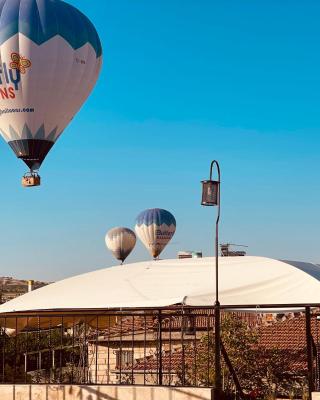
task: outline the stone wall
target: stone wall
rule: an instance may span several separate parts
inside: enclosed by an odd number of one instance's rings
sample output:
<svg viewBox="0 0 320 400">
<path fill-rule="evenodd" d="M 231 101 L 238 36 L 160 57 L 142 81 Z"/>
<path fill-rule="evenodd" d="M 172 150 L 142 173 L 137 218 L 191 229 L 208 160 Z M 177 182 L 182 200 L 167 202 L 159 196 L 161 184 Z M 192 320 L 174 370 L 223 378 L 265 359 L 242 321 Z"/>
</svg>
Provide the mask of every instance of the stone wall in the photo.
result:
<svg viewBox="0 0 320 400">
<path fill-rule="evenodd" d="M 207 388 L 150 387 L 138 386 L 98 386 L 54 385 L 0 385 L 0 399 L 3 400 L 212 400 L 212 390 Z"/>
<path fill-rule="evenodd" d="M 119 372 L 116 366 L 116 352 L 119 351 L 119 343 L 111 343 L 108 347 L 107 344 L 102 342 L 97 345 L 97 346 L 89 344 L 88 353 L 89 381 L 100 384 L 114 384 L 118 383 L 119 377 L 117 373 Z M 131 343 L 123 342 L 122 347 L 122 352 L 129 351 L 133 351 L 133 362 L 137 359 L 142 359 L 144 355 L 148 356 L 156 353 L 156 345 L 148 343 L 144 348 L 144 344 L 136 341 L 133 348 Z M 125 364 L 122 367 L 123 373 L 125 369 Z M 97 367 L 97 374 L 96 371 L 96 365 Z M 97 362 L 96 359 L 96 354 L 97 356 Z"/>
<path fill-rule="evenodd" d="M 116 354 L 120 348 L 119 339 L 113 341 L 109 343 L 106 341 L 100 341 L 97 343 L 89 343 L 88 350 L 88 358 L 89 382 L 100 384 L 119 384 L 119 371 L 116 364 Z M 132 336 L 123 336 L 121 343 L 122 352 L 129 351 L 133 352 L 132 358 L 134 363 L 137 359 L 141 359 L 156 354 L 157 350 L 157 343 L 153 334 L 148 334 L 145 341 L 143 335 L 135 335 L 133 343 Z M 172 334 L 169 346 L 169 341 L 168 336 L 163 335 L 163 339 L 162 350 L 173 352 L 181 348 L 181 336 Z M 126 367 L 123 363 L 122 368 L 122 383 L 127 383 L 144 384 L 143 371 L 134 375 L 134 382 L 128 382 L 124 381 L 126 374 Z M 152 374 L 151 375 L 149 370 L 146 383 L 151 384 L 157 384 L 157 374 Z M 172 369 L 170 380 L 171 384 L 174 384 L 176 380 L 175 371 Z M 194 342 L 194 337 L 190 335 L 189 340 Z M 127 376 L 131 377 L 130 368 Z M 188 338 L 183 341 L 188 344 Z"/>
</svg>

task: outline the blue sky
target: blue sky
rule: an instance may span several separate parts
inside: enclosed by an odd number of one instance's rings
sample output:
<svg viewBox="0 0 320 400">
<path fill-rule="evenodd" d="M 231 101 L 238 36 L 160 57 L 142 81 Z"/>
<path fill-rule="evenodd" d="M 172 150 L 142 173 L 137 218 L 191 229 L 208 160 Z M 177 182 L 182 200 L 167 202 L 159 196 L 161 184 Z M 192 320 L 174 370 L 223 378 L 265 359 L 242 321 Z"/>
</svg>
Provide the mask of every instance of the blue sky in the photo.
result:
<svg viewBox="0 0 320 400">
<path fill-rule="evenodd" d="M 249 245 L 248 254 L 320 262 L 318 229 L 320 221 L 319 211 L 320 83 L 320 30 L 319 19 L 320 5 L 318 1 L 271 0 L 261 1 L 128 0 L 106 1 L 68 0 L 90 17 L 100 34 L 104 51 L 103 69 L 95 90 L 46 159 L 41 169 L 42 187 L 28 190 L 20 187 L 20 177 L 25 171 L 24 164 L 16 158 L 4 142 L 0 142 L 2 192 L 0 274 L 29 278 L 53 280 L 114 264 L 112 258 L 105 248 L 104 237 L 107 230 L 118 225 L 133 227 L 136 215 L 145 208 L 158 207 L 169 209 L 177 218 L 177 233 L 162 257 L 175 257 L 178 250 L 188 249 L 202 250 L 205 255 L 213 254 L 213 233 L 215 210 L 200 207 L 201 188 L 199 181 L 208 177 L 210 160 L 219 159 L 222 171 L 222 201 L 221 240 Z M 150 259 L 146 250 L 139 244 L 128 261 Z"/>
</svg>

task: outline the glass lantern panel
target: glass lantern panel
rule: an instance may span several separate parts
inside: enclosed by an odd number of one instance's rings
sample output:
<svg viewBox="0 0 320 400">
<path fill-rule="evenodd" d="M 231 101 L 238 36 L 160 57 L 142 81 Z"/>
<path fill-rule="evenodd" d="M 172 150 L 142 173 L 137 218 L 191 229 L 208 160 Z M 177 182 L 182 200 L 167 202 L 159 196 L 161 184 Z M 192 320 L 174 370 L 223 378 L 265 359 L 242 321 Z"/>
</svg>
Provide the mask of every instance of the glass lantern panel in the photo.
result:
<svg viewBox="0 0 320 400">
<path fill-rule="evenodd" d="M 213 206 L 218 205 L 218 197 L 219 183 L 216 181 L 207 181 L 203 182 L 203 189 L 202 204 L 204 205 Z"/>
</svg>

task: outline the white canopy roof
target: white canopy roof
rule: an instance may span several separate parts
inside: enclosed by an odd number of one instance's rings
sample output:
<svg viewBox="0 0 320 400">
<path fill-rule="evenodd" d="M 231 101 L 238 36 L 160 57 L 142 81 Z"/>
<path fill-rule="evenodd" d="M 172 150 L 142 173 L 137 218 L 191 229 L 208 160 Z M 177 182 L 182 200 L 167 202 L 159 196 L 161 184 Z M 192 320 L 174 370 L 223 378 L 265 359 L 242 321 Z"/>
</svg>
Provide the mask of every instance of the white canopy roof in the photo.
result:
<svg viewBox="0 0 320 400">
<path fill-rule="evenodd" d="M 215 294 L 215 287 L 214 258 L 199 258 L 197 259 L 177 259 L 136 263 L 102 269 L 66 279 L 49 285 L 26 294 L 0 306 L 0 313 L 59 311 L 102 310 L 110 309 L 131 308 L 163 307 L 181 303 L 192 306 L 206 306 L 214 304 Z M 283 261 L 260 257 L 250 257 L 223 257 L 219 259 L 220 283 L 219 294 L 221 305 L 235 306 L 246 305 L 276 305 L 320 304 L 320 266 L 310 263 Z"/>
</svg>

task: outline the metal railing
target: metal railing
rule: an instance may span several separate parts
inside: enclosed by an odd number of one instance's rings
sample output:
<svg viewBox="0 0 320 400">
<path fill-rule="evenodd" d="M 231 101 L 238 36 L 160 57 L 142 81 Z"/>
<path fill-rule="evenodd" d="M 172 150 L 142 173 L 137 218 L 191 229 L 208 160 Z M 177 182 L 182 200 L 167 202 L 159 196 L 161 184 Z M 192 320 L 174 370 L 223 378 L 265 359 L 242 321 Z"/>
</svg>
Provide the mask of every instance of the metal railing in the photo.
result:
<svg viewBox="0 0 320 400">
<path fill-rule="evenodd" d="M 157 309 L 76 313 L 29 315 L 23 314 L 13 317 L 8 315 L 3 317 L 0 338 L 0 383 L 5 384 L 65 384 L 148 385 L 214 387 L 214 309 L 207 307 L 174 307 Z M 320 322 L 308 307 L 306 313 L 263 316 L 259 313 L 221 312 L 221 342 L 223 388 L 228 393 L 242 397 L 259 397 L 273 390 L 279 395 L 300 395 L 305 391 L 320 388 L 319 358 L 320 338 Z"/>
</svg>

